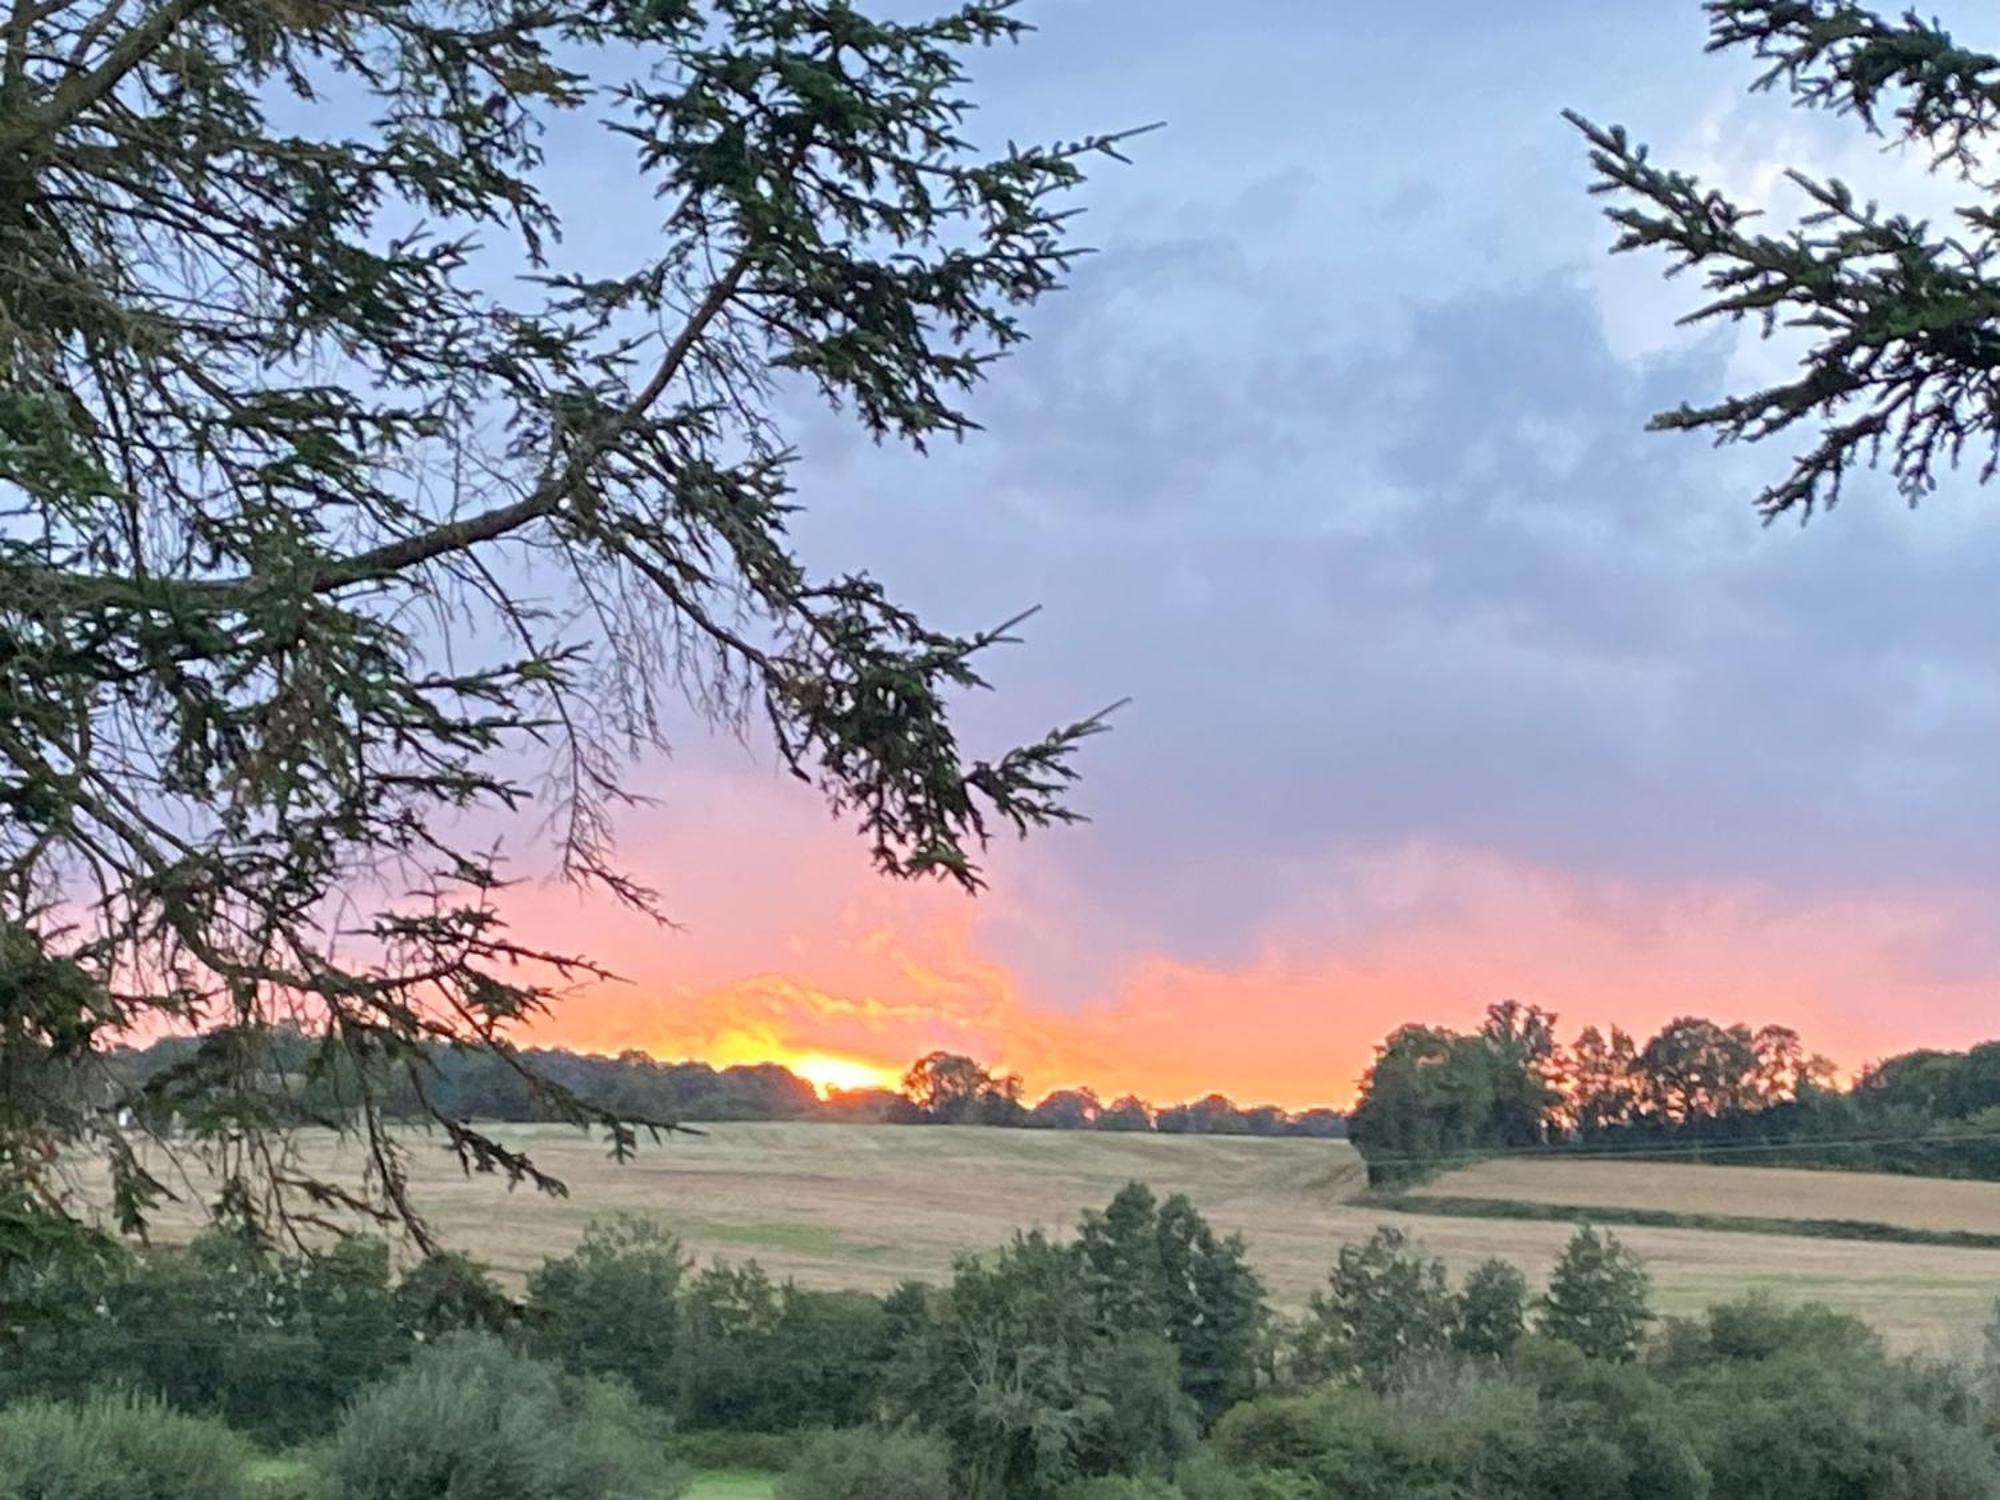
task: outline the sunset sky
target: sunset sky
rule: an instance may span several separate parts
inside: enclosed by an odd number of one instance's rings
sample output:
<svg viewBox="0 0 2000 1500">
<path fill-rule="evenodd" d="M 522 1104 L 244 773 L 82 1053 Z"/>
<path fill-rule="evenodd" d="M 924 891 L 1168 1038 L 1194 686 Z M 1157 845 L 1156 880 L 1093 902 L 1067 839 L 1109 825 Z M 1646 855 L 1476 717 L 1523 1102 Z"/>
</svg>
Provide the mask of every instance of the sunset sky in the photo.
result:
<svg viewBox="0 0 2000 1500">
<path fill-rule="evenodd" d="M 938 624 L 971 630 L 1040 604 L 1026 643 L 991 663 L 998 692 L 964 706 L 968 736 L 992 748 L 1131 696 L 1083 762 L 1087 826 L 992 850 L 986 896 L 884 883 L 809 791 L 775 774 L 763 747 L 689 732 L 635 779 L 660 800 L 621 824 L 622 851 L 683 926 L 666 933 L 557 886 L 524 886 L 512 912 L 530 936 L 605 956 L 629 981 L 578 994 L 538 1036 L 577 1047 L 797 1063 L 823 1082 L 864 1082 L 941 1045 L 1020 1071 L 1032 1092 L 1077 1082 L 1164 1099 L 1218 1088 L 1246 1102 L 1345 1103 L 1376 1039 L 1405 1018 L 1467 1024 L 1503 996 L 1640 1029 L 1682 1012 L 1791 1024 L 1845 1066 L 1917 1044 L 1959 1045 L 2000 1031 L 2000 864 L 1999 499 L 1968 482 L 1911 515 L 1875 481 L 1812 526 L 1761 528 L 1748 502 L 1780 457 L 1643 432 L 1648 414 L 1775 367 L 1750 336 L 1673 329 L 1697 290 L 1639 259 L 1613 262 L 1564 106 L 1628 125 L 1665 159 L 1789 211 L 1781 167 L 1810 164 L 1928 209 L 1949 189 L 1852 131 L 1745 95 L 1746 61 L 1706 58 L 1694 0 L 1358 5 L 1322 0 L 1039 0 L 1039 39 L 981 62 L 982 143 L 1166 121 L 1083 193 L 1092 257 L 978 399 L 986 432 L 927 459 L 876 448 L 832 416 L 800 410 L 800 540 L 821 567 L 865 565 Z M 562 176 L 599 237 L 645 233 L 657 210 L 607 197 L 616 148 L 580 132 Z"/>
</svg>

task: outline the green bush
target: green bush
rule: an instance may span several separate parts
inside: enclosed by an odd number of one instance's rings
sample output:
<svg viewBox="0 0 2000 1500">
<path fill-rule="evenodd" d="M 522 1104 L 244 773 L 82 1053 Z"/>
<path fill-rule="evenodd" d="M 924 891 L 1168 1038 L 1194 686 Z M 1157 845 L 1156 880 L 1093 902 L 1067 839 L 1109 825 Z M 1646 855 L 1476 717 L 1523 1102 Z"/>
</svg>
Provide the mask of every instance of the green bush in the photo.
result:
<svg viewBox="0 0 2000 1500">
<path fill-rule="evenodd" d="M 616 1383 L 572 1378 L 557 1367 L 517 1354 L 489 1335 L 461 1334 L 448 1337 L 356 1402 L 340 1422 L 323 1461 L 333 1500 L 670 1500 L 686 1487 L 687 1473 L 668 1458 L 658 1420 L 640 1407 L 628 1390 Z"/>
<path fill-rule="evenodd" d="M 32 1400 L 0 1411 L 0 1500 L 242 1500 L 250 1494 L 245 1471 L 249 1455 L 245 1441 L 215 1421 L 179 1414 L 148 1398 L 119 1393 L 101 1394 L 74 1405 Z"/>
<path fill-rule="evenodd" d="M 1183 1500 L 1183 1493 L 1176 1484 L 1155 1476 L 1104 1475 L 1076 1481 L 1060 1491 L 1060 1500 Z"/>
<path fill-rule="evenodd" d="M 689 1470 L 746 1470 L 781 1471 L 789 1467 L 798 1456 L 804 1438 L 797 1432 L 771 1433 L 717 1429 L 678 1432 L 669 1440 L 668 1451 Z"/>
<path fill-rule="evenodd" d="M 864 1428 L 815 1433 L 805 1439 L 796 1459 L 777 1482 L 776 1500 L 949 1500 L 954 1493 L 950 1452 L 940 1440 L 927 1434 L 891 1432 Z"/>
</svg>

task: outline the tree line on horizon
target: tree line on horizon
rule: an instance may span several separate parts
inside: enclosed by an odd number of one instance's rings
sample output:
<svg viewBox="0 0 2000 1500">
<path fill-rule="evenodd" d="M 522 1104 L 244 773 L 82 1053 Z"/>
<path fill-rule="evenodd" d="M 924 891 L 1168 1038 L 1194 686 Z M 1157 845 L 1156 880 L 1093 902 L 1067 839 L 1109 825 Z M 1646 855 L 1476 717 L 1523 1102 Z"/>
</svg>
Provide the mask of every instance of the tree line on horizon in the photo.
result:
<svg viewBox="0 0 2000 1500">
<path fill-rule="evenodd" d="M 1981 1043 L 1961 1053 L 1922 1048 L 1867 1065 L 1847 1089 L 1837 1085 L 1834 1066 L 1785 1025 L 1722 1024 L 1700 1016 L 1678 1016 L 1643 1041 L 1619 1027 L 1584 1026 L 1567 1044 L 1558 1039 L 1556 1014 L 1511 1000 L 1489 1006 L 1481 1025 L 1470 1033 L 1418 1022 L 1400 1026 L 1379 1045 L 1348 1120 L 1350 1137 L 1368 1160 L 1371 1182 L 1408 1181 L 1486 1154 L 1510 1151 L 1610 1151 L 1627 1155 L 1703 1155 L 1715 1161 L 1837 1167 L 2000 1180 L 2000 1042 Z"/>
<path fill-rule="evenodd" d="M 390 1118 L 446 1117 L 513 1123 L 571 1119 L 574 1101 L 626 1120 L 664 1124 L 778 1120 L 917 1125 L 979 1125 L 1032 1129 L 1340 1138 L 1345 1117 L 1328 1107 L 1293 1112 L 1271 1104 L 1243 1106 L 1217 1092 L 1186 1102 L 1158 1105 L 1130 1093 L 1106 1101 L 1091 1087 L 1059 1088 L 1030 1103 L 1018 1075 L 989 1068 L 966 1055 L 937 1050 L 915 1061 L 897 1087 L 830 1088 L 823 1097 L 810 1082 L 777 1062 L 717 1067 L 698 1060 L 666 1061 L 634 1049 L 608 1056 L 554 1048 L 524 1049 L 511 1059 L 493 1051 L 433 1048 L 424 1057 L 420 1082 L 407 1076 L 373 1082 L 370 1091 Z M 182 1071 L 215 1066 L 202 1053 L 227 1046 L 245 1053 L 244 1066 L 261 1075 L 260 1092 L 302 1123 L 339 1121 L 361 1095 L 345 1057 L 323 1051 L 311 1037 L 290 1028 L 270 1028 L 250 1036 L 225 1032 L 165 1039 L 114 1056 L 114 1078 L 143 1099 L 150 1084 L 170 1085 Z M 184 1105 L 184 1091 L 165 1085 L 156 1092 Z"/>
</svg>

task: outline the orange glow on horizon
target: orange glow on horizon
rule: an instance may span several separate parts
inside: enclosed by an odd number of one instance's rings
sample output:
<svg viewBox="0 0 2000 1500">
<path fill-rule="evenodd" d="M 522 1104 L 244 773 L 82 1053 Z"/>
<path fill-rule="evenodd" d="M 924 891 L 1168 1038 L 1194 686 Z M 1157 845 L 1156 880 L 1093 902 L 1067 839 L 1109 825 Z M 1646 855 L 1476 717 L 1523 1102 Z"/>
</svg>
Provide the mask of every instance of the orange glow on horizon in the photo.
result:
<svg viewBox="0 0 2000 1500">
<path fill-rule="evenodd" d="M 901 1081 L 902 1073 L 899 1068 L 874 1064 L 854 1058 L 819 1052 L 788 1053 L 760 1060 L 779 1064 L 814 1086 L 823 1099 L 832 1091 L 877 1088 L 896 1089 Z"/>
<path fill-rule="evenodd" d="M 1095 896 L 1039 866 L 1005 873 L 975 902 L 945 889 L 879 881 L 837 832 L 775 816 L 772 801 L 731 788 L 731 794 L 694 798 L 661 842 L 692 875 L 666 902 L 685 929 L 663 940 L 656 926 L 550 889 L 518 888 L 507 898 L 518 935 L 589 953 L 625 978 L 566 996 L 525 1040 L 598 1052 L 784 1064 L 818 1088 L 895 1087 L 911 1061 L 940 1048 L 1019 1075 L 1030 1103 L 1053 1089 L 1087 1086 L 1108 1100 L 1129 1091 L 1160 1105 L 1220 1091 L 1243 1105 L 1347 1107 L 1380 1039 L 1408 1020 L 1473 1029 L 1489 1003 L 1512 998 L 1557 1012 L 1563 1041 L 1586 1025 L 1618 1025 L 1643 1038 L 1677 1015 L 1793 1027 L 1848 1077 L 1869 1061 L 1920 1046 L 1963 1047 L 1993 1033 L 1991 996 L 2000 990 L 2000 946 L 1980 939 L 1990 924 L 1974 893 L 1924 889 L 1802 895 L 1741 884 L 1590 879 L 1489 851 L 1428 843 L 1299 859 L 1277 908 L 1228 956 L 1203 959 L 1135 948 L 1100 954 Z"/>
</svg>

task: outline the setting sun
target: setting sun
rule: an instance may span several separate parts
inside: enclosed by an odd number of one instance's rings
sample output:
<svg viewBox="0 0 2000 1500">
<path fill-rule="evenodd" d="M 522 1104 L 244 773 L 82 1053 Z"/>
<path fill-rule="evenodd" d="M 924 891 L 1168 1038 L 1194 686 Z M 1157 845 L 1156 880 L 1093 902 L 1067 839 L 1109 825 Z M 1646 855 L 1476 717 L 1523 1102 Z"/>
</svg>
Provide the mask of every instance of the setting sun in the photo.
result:
<svg viewBox="0 0 2000 1500">
<path fill-rule="evenodd" d="M 822 1053 L 806 1053 L 779 1059 L 790 1071 L 809 1082 L 824 1096 L 831 1090 L 844 1090 L 875 1087 L 894 1088 L 900 1081 L 900 1072 L 851 1058 Z"/>
</svg>

